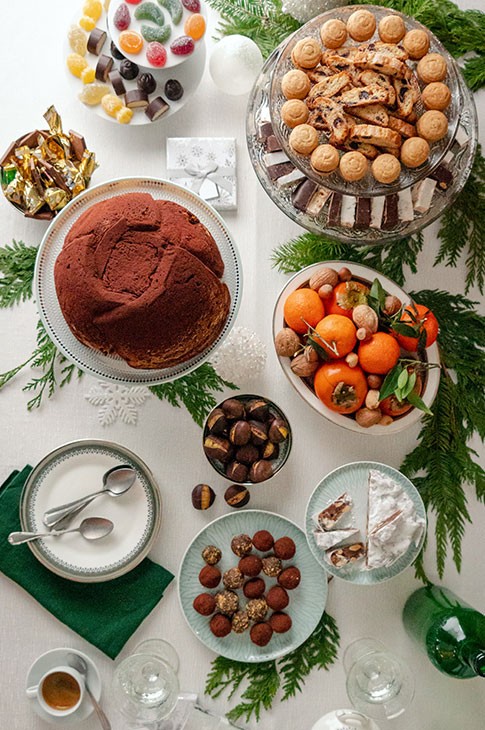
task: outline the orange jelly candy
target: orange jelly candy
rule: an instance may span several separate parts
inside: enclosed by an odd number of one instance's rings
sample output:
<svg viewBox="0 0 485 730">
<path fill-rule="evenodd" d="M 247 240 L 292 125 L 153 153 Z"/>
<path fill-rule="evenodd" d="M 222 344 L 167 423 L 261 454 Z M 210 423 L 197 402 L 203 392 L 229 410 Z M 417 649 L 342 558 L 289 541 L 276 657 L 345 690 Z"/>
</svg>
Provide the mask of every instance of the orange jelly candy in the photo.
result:
<svg viewBox="0 0 485 730">
<path fill-rule="evenodd" d="M 194 40 L 198 40 L 203 37 L 206 27 L 206 23 L 204 17 L 200 14 L 193 14 L 188 16 L 185 22 L 184 26 L 184 30 L 185 34 L 189 36 Z"/>
<path fill-rule="evenodd" d="M 142 36 L 138 33 L 134 31 L 130 30 L 125 30 L 120 33 L 119 38 L 119 46 L 121 50 L 127 53 L 134 54 L 138 54 L 142 50 L 144 42 Z"/>
</svg>

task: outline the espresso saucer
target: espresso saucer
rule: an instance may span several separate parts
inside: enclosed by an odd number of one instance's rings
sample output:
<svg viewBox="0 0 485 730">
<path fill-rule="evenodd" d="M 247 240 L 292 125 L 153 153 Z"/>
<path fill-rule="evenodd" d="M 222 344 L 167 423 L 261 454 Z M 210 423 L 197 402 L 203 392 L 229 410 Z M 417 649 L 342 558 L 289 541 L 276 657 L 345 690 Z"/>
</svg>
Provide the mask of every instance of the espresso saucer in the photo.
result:
<svg viewBox="0 0 485 730">
<path fill-rule="evenodd" d="M 99 701 L 101 694 L 101 679 L 97 668 L 93 661 L 85 654 L 78 650 L 70 648 L 57 648 L 40 655 L 31 666 L 27 674 L 26 687 L 35 686 L 41 678 L 49 669 L 67 664 L 67 657 L 69 653 L 76 654 L 86 661 L 88 667 L 87 680 L 89 687 L 95 698 Z M 91 715 L 93 711 L 93 706 L 86 692 L 80 707 L 70 715 L 62 717 L 56 717 L 49 714 L 42 708 L 35 697 L 30 699 L 26 697 L 27 701 L 31 701 L 34 712 L 41 718 L 47 722 L 59 725 L 69 725 L 82 721 Z"/>
</svg>

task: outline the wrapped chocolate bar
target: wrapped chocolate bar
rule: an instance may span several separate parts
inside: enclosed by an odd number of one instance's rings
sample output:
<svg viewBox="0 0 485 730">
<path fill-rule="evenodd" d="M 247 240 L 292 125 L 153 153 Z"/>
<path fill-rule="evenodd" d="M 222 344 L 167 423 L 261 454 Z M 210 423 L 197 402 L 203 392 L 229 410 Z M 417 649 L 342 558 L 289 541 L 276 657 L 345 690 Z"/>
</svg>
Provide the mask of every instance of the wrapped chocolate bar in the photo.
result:
<svg viewBox="0 0 485 730">
<path fill-rule="evenodd" d="M 52 105 L 43 116 L 49 125 L 49 130 L 36 130 L 14 141 L 7 150 L 0 160 L 1 181 L 2 189 L 6 198 L 27 217 L 43 220 L 49 220 L 73 198 L 87 188 L 96 165 L 95 155 L 86 148 L 84 138 L 76 132 L 70 130 L 68 134 L 63 133 L 61 118 Z"/>
<path fill-rule="evenodd" d="M 237 206 L 236 183 L 236 152 L 235 139 L 231 138 L 167 138 L 167 175 L 170 180 L 196 193 L 218 210 L 236 210 Z"/>
</svg>

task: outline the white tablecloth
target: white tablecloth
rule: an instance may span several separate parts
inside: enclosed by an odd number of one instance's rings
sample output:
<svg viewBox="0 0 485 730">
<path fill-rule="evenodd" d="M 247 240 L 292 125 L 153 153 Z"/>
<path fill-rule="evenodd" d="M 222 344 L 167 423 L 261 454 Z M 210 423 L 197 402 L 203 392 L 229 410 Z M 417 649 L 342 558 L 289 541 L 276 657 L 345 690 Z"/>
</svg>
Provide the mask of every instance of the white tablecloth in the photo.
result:
<svg viewBox="0 0 485 730">
<path fill-rule="evenodd" d="M 84 134 L 90 149 L 95 150 L 100 165 L 93 178 L 93 184 L 124 175 L 165 176 L 165 138 L 171 136 L 233 136 L 237 138 L 239 201 L 238 212 L 224 215 L 240 250 L 244 271 L 244 290 L 238 323 L 255 331 L 268 346 L 267 366 L 259 379 L 250 385 L 252 391 L 270 397 L 283 406 L 294 430 L 294 447 L 287 466 L 272 482 L 252 491 L 251 507 L 277 511 L 302 525 L 307 498 L 322 476 L 345 462 L 366 459 L 382 460 L 396 468 L 416 443 L 419 425 L 393 437 L 378 438 L 342 431 L 306 407 L 288 383 L 277 362 L 271 343 L 271 319 L 275 298 L 287 278 L 270 266 L 272 249 L 299 233 L 299 228 L 284 216 L 263 192 L 250 165 L 245 142 L 245 97 L 227 97 L 217 91 L 206 70 L 201 87 L 180 114 L 152 126 L 128 127 L 104 122 L 77 101 L 70 89 L 64 65 L 63 46 L 68 25 L 77 18 L 81 0 L 40 2 L 25 0 L 22 4 L 2 2 L 2 61 L 1 146 L 6 148 L 11 139 L 42 124 L 42 114 L 54 102 L 66 126 Z M 88 375 L 58 392 L 53 399 L 29 414 L 25 408 L 29 395 L 21 391 L 32 375 L 26 369 L 0 393 L 1 435 L 0 482 L 14 469 L 37 462 L 49 451 L 67 441 L 87 437 L 111 439 L 135 451 L 152 469 L 161 487 L 163 498 L 163 528 L 150 556 L 176 574 L 184 549 L 199 530 L 212 519 L 228 511 L 222 496 L 226 484 L 213 473 L 201 450 L 201 432 L 185 410 L 176 410 L 152 397 L 140 409 L 138 426 L 117 423 L 104 429 L 97 420 L 97 410 L 83 397 L 96 381 Z M 485 713 L 484 683 L 479 679 L 460 681 L 441 675 L 408 639 L 401 623 L 401 610 L 408 595 L 419 586 L 411 569 L 392 581 L 369 589 L 336 580 L 330 586 L 328 610 L 338 620 L 342 651 L 355 637 L 376 636 L 410 663 L 416 678 L 416 697 L 408 712 L 387 726 L 400 730 L 483 729 Z M 117 727 L 116 712 L 110 690 L 113 662 L 51 616 L 15 584 L 0 576 L 0 727 L 11 730 L 39 730 L 47 726 L 34 715 L 24 692 L 26 671 L 38 654 L 59 646 L 72 646 L 88 653 L 100 669 L 104 682 L 103 705 Z M 169 637 L 181 656 L 181 687 L 201 694 L 213 655 L 190 632 L 180 611 L 175 583 L 121 653 L 125 657 L 143 638 Z M 319 716 L 332 709 L 348 706 L 341 659 L 328 671 L 314 672 L 308 679 L 303 693 L 263 714 L 259 726 L 268 730 L 309 729 Z M 448 559 L 443 582 L 472 605 L 485 612 L 484 508 L 470 491 L 468 498 L 472 523 L 466 527 L 461 574 Z M 11 368 L 30 356 L 35 343 L 36 308 L 32 301 L 0 312 L 0 373 Z M 439 287 L 463 293 L 465 272 L 463 258 L 456 268 L 431 268 L 438 246 L 435 225 L 427 230 L 425 247 L 419 258 L 419 274 L 407 277 L 407 288 Z M 1 246 L 14 239 L 38 246 L 47 225 L 25 219 L 1 197 Z M 200 481 L 213 484 L 219 495 L 213 508 L 207 513 L 195 512 L 190 503 L 191 488 Z M 433 515 L 426 563 L 430 576 L 435 577 Z M 207 706 L 225 711 L 230 707 L 223 697 L 216 703 L 206 699 Z M 480 112 L 485 113 L 485 91 L 475 95 Z M 87 730 L 99 728 L 94 715 L 80 726 Z M 467 7 L 483 8 L 482 0 L 462 0 Z M 484 304 L 477 290 L 469 295 Z M 212 47 L 211 29 L 206 38 Z"/>
</svg>

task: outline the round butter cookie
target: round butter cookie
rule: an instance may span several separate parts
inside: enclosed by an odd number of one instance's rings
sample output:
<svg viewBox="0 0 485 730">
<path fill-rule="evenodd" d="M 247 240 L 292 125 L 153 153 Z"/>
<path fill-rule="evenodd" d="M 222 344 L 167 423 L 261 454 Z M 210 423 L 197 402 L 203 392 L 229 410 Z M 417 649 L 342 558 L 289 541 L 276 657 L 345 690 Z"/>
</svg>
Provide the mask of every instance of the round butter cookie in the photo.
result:
<svg viewBox="0 0 485 730">
<path fill-rule="evenodd" d="M 378 32 L 381 40 L 386 43 L 393 43 L 397 44 L 406 34 L 406 30 L 404 22 L 400 16 L 394 15 L 388 15 L 380 20 L 378 26 Z"/>
<path fill-rule="evenodd" d="M 290 99 L 285 102 L 281 108 L 281 117 L 284 123 L 291 128 L 295 127 L 306 122 L 309 115 L 309 109 L 303 101 L 299 99 Z"/>
<path fill-rule="evenodd" d="M 438 110 L 428 110 L 417 120 L 416 127 L 419 136 L 431 142 L 434 142 L 439 140 L 446 136 L 448 129 L 448 122 L 447 118 L 443 112 Z"/>
<path fill-rule="evenodd" d="M 414 59 L 420 59 L 428 52 L 430 43 L 429 36 L 426 31 L 418 29 L 414 29 L 405 34 L 402 44 L 411 58 Z"/>
<path fill-rule="evenodd" d="M 340 173 L 345 180 L 351 182 L 358 181 L 364 177 L 368 168 L 368 162 L 364 155 L 356 150 L 351 152 L 348 152 L 343 155 L 340 160 Z"/>
<path fill-rule="evenodd" d="M 303 155 L 310 155 L 314 149 L 318 146 L 319 139 L 317 130 L 313 127 L 307 124 L 301 124 L 293 129 L 289 137 L 289 143 L 291 148 L 296 152 Z"/>
<path fill-rule="evenodd" d="M 315 148 L 311 155 L 310 163 L 313 169 L 319 172 L 330 172 L 336 169 L 339 164 L 339 154 L 336 148 L 329 144 L 322 144 Z"/>
<path fill-rule="evenodd" d="M 438 110 L 442 111 L 449 106 L 451 99 L 451 92 L 447 85 L 441 82 L 432 82 L 425 87 L 421 93 L 421 97 L 423 104 L 427 110 Z"/>
<path fill-rule="evenodd" d="M 320 30 L 320 36 L 323 44 L 328 48 L 334 49 L 338 48 L 344 44 L 347 38 L 347 29 L 345 23 L 338 19 L 330 19 L 323 24 Z"/>
<path fill-rule="evenodd" d="M 430 53 L 421 58 L 417 66 L 417 74 L 420 80 L 427 84 L 433 82 L 443 81 L 447 74 L 447 65 L 444 57 L 437 53 Z"/>
<path fill-rule="evenodd" d="M 319 42 L 313 38 L 304 38 L 296 43 L 291 53 L 292 60 L 295 65 L 307 69 L 311 69 L 318 65 L 321 59 L 322 49 Z"/>
<path fill-rule="evenodd" d="M 389 184 L 395 181 L 399 177 L 401 170 L 401 165 L 398 159 L 394 155 L 387 153 L 380 155 L 372 162 L 371 169 L 373 175 L 376 180 L 384 184 Z"/>
<path fill-rule="evenodd" d="M 282 78 L 281 83 L 282 94 L 288 99 L 302 99 L 306 97 L 310 90 L 311 86 L 310 80 L 304 72 L 298 69 L 289 70 Z"/>
<path fill-rule="evenodd" d="M 374 16 L 370 11 L 363 9 L 359 9 L 350 15 L 347 21 L 347 30 L 349 34 L 354 40 L 361 41 L 365 41 L 371 38 L 376 29 L 376 21 Z"/>
<path fill-rule="evenodd" d="M 427 159 L 429 155 L 430 149 L 428 142 L 424 139 L 420 137 L 413 137 L 404 141 L 401 148 L 401 161 L 407 168 L 416 168 L 423 164 Z"/>
</svg>

